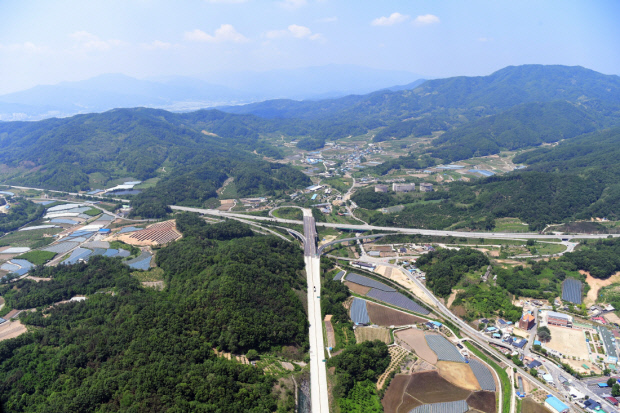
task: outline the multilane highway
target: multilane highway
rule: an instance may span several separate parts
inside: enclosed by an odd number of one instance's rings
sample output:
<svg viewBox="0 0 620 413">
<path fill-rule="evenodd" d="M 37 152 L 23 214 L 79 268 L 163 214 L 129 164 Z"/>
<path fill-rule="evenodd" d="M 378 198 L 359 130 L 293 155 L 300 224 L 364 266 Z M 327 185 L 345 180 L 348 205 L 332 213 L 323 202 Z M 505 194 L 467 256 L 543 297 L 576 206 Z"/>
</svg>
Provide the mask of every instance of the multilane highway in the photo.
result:
<svg viewBox="0 0 620 413">
<path fill-rule="evenodd" d="M 369 225 L 360 225 L 329 223 L 319 222 L 315 225 L 331 228 L 339 228 L 361 232 L 374 230 L 410 234 L 416 234 L 436 236 L 449 236 L 467 238 L 506 239 L 570 239 L 574 238 L 585 239 L 596 239 L 611 237 L 620 237 L 620 234 L 593 234 L 561 235 L 563 236 L 532 233 L 501 233 L 479 232 L 470 232 L 431 230 L 412 228 L 388 227 L 384 227 Z M 169 206 L 174 210 L 193 212 L 224 217 L 245 219 L 269 222 L 275 222 L 299 225 L 303 225 L 304 221 L 286 219 L 271 217 L 265 217 L 234 213 L 230 213 L 217 210 L 179 206 Z"/>
<path fill-rule="evenodd" d="M 312 413 L 329 413 L 329 405 L 326 372 L 326 364 L 323 333 L 322 315 L 320 301 L 321 284 L 320 273 L 320 256 L 316 254 L 316 243 L 317 235 L 315 222 L 310 209 L 303 209 L 304 235 L 305 239 L 304 246 L 304 258 L 306 267 L 308 290 L 308 316 L 309 320 L 310 360 L 311 402 Z"/>
</svg>

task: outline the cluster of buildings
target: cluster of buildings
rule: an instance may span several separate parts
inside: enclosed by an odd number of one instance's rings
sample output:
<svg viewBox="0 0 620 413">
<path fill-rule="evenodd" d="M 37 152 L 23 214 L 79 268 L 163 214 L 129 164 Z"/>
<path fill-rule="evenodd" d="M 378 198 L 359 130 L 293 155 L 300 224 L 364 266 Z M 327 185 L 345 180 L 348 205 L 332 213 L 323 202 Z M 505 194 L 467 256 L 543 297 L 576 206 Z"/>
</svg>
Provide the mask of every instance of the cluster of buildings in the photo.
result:
<svg viewBox="0 0 620 413">
<path fill-rule="evenodd" d="M 549 325 L 564 327 L 571 328 L 573 327 L 573 317 L 569 315 L 552 311 L 546 311 L 544 316 L 546 320 L 546 324 Z"/>
<path fill-rule="evenodd" d="M 415 183 L 392 183 L 392 192 L 398 192 L 402 193 L 413 192 L 415 191 Z M 429 183 L 420 183 L 419 188 L 420 192 L 433 192 L 433 184 Z M 389 186 L 384 184 L 376 184 L 375 187 L 375 192 L 387 193 L 389 189 Z"/>
</svg>

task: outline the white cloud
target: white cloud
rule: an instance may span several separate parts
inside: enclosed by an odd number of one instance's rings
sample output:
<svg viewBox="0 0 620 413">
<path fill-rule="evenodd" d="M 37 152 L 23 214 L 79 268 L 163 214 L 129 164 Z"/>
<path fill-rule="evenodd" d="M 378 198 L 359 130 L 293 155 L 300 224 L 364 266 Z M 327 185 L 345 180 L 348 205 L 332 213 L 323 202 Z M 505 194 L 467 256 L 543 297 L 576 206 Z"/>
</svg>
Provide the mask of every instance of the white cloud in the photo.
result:
<svg viewBox="0 0 620 413">
<path fill-rule="evenodd" d="M 167 50 L 173 47 L 172 43 L 166 42 L 165 42 L 158 40 L 153 41 L 153 42 L 141 45 L 146 49 L 149 50 Z"/>
<path fill-rule="evenodd" d="M 23 43 L 17 43 L 6 45 L 0 44 L 0 50 L 4 50 L 14 52 L 23 52 L 34 53 L 43 51 L 43 48 L 40 47 L 31 42 L 28 41 Z"/>
<path fill-rule="evenodd" d="M 317 22 L 322 23 L 330 23 L 338 21 L 338 18 L 334 16 L 332 17 L 328 17 L 316 20 Z"/>
<path fill-rule="evenodd" d="M 285 0 L 279 3 L 282 7 L 291 10 L 297 9 L 307 4 L 307 0 Z"/>
<path fill-rule="evenodd" d="M 440 19 L 436 16 L 431 14 L 428 14 L 424 15 L 420 15 L 415 18 L 414 23 L 414 24 L 419 25 L 426 25 L 435 24 L 440 22 Z"/>
<path fill-rule="evenodd" d="M 96 50 L 94 51 L 105 51 L 110 49 L 113 47 L 119 46 L 123 44 L 123 42 L 119 40 L 115 39 L 103 40 L 97 36 L 91 33 L 84 31 L 78 31 L 68 35 L 77 42 L 79 47 L 86 51 Z"/>
<path fill-rule="evenodd" d="M 248 0 L 205 0 L 206 2 L 211 3 L 230 4 L 237 4 L 246 2 Z"/>
<path fill-rule="evenodd" d="M 308 37 L 312 34 L 311 30 L 307 27 L 293 24 L 288 27 L 288 29 L 292 34 L 294 37 L 299 38 L 303 38 Z"/>
<path fill-rule="evenodd" d="M 482 42 L 489 42 L 493 41 L 493 38 L 481 37 L 477 39 L 479 40 L 477 41 Z"/>
<path fill-rule="evenodd" d="M 307 27 L 294 24 L 288 26 L 288 28 L 283 30 L 272 30 L 265 33 L 264 36 L 269 39 L 272 39 L 286 37 L 292 37 L 302 39 L 319 40 L 323 38 L 322 34 L 317 33 L 313 34 L 311 30 Z"/>
<path fill-rule="evenodd" d="M 376 26 L 389 26 L 401 23 L 407 20 L 410 16 L 401 14 L 401 13 L 396 12 L 391 14 L 391 15 L 387 17 L 383 16 L 375 19 L 371 22 L 371 25 Z"/>
<path fill-rule="evenodd" d="M 222 42 L 232 42 L 239 43 L 248 41 L 248 39 L 237 31 L 231 24 L 223 24 L 217 29 L 216 29 L 213 35 L 208 34 L 201 30 L 197 29 L 190 32 L 185 32 L 185 40 L 199 42 L 219 43 Z"/>
</svg>

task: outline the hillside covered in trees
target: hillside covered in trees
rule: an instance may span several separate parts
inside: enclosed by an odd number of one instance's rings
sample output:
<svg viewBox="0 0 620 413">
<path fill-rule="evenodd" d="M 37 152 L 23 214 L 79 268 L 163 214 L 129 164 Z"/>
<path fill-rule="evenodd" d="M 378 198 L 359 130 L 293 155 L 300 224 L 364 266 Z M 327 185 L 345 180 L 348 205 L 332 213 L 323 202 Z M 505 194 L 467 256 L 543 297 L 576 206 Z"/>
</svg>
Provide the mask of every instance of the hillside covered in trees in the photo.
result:
<svg viewBox="0 0 620 413">
<path fill-rule="evenodd" d="M 87 263 L 35 270 L 35 274 L 51 277 L 53 281 L 37 283 L 26 279 L 1 290 L 8 305 L 14 308 L 39 307 L 35 312 L 24 312 L 21 321 L 32 328 L 30 332 L 0 343 L 0 401 L 3 411 L 20 412 L 45 411 L 73 412 L 84 411 L 216 411 L 236 413 L 242 411 L 275 411 L 280 403 L 272 393 L 275 378 L 254 367 L 216 356 L 212 348 L 243 353 L 250 351 L 280 351 L 282 346 L 295 347 L 301 355 L 308 349 L 306 316 L 301 302 L 294 290 L 304 288 L 304 278 L 299 275 L 303 265 L 301 251 L 293 245 L 273 237 L 253 236 L 250 229 L 237 223 L 224 223 L 208 226 L 194 216 L 181 215 L 178 227 L 185 233 L 182 240 L 158 251 L 157 262 L 164 271 L 166 288 L 162 291 L 144 289 L 120 260 L 104 257 L 94 257 Z M 47 307 L 52 303 L 77 294 L 90 294 L 85 301 Z"/>
</svg>

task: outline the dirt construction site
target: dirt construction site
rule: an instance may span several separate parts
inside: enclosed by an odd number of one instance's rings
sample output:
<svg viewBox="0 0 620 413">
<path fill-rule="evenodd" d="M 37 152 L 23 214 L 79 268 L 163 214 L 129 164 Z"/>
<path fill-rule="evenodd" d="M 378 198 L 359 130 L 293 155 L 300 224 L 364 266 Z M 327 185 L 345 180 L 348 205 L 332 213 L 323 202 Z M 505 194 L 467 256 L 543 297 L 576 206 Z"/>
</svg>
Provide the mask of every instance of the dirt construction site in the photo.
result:
<svg viewBox="0 0 620 413">
<path fill-rule="evenodd" d="M 430 306 L 434 306 L 433 302 L 420 287 L 412 281 L 400 270 L 396 268 L 385 266 L 377 266 L 375 272 L 397 283 L 411 292 L 424 303 Z"/>
</svg>

